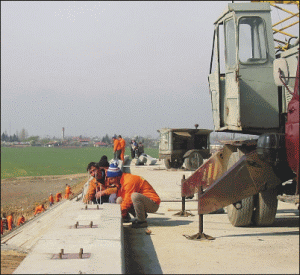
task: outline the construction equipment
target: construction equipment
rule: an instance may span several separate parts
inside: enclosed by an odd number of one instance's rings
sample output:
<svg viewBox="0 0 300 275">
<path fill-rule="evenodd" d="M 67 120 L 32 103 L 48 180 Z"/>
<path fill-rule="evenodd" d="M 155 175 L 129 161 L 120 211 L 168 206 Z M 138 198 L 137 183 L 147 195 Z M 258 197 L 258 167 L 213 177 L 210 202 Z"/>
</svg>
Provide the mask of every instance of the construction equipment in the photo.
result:
<svg viewBox="0 0 300 275">
<path fill-rule="evenodd" d="M 204 159 L 210 157 L 210 150 L 209 135 L 213 130 L 201 129 L 197 129 L 198 125 L 196 124 L 196 129 L 178 128 L 174 129 L 170 128 L 163 128 L 157 131 L 160 133 L 159 152 L 159 159 L 164 159 L 164 162 L 167 169 L 174 168 L 180 168 L 184 163 L 187 170 L 195 170 L 202 165 Z"/>
<path fill-rule="evenodd" d="M 211 98 L 214 126 L 216 132 L 226 132 L 259 135 L 256 140 L 237 140 L 226 142 L 222 150 L 214 154 L 188 178 L 182 184 L 182 196 L 191 197 L 203 186 L 204 192 L 199 197 L 199 214 L 206 214 L 227 206 L 228 219 L 235 226 L 248 226 L 252 224 L 259 226 L 267 226 L 272 224 L 275 219 L 277 208 L 277 196 L 284 193 L 288 195 L 299 195 L 299 37 L 292 44 L 291 39 L 274 46 L 274 33 L 284 33 L 283 28 L 279 30 L 272 26 L 270 5 L 276 3 L 266 3 L 254 1 L 250 3 L 229 3 L 227 10 L 214 22 L 215 26 L 210 69 L 208 78 Z M 299 16 L 299 12 L 294 13 L 292 17 Z"/>
</svg>

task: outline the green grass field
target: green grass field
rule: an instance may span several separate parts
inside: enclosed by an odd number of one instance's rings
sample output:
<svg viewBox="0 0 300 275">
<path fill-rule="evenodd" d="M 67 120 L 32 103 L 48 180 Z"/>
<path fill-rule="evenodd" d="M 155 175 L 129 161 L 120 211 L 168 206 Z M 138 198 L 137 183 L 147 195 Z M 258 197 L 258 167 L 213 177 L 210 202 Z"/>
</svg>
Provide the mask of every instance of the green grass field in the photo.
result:
<svg viewBox="0 0 300 275">
<path fill-rule="evenodd" d="M 102 155 L 106 155 L 110 161 L 113 157 L 113 149 L 111 148 L 90 147 L 82 148 L 63 148 L 31 147 L 17 148 L 5 147 L 1 147 L 1 179 L 16 177 L 33 176 L 62 175 L 82 173 L 86 173 L 86 168 L 89 162 L 93 161 L 98 162 Z M 150 155 L 151 157 L 158 158 L 158 149 L 149 148 L 145 148 L 145 153 Z M 130 149 L 126 147 L 125 155 L 130 155 Z"/>
</svg>

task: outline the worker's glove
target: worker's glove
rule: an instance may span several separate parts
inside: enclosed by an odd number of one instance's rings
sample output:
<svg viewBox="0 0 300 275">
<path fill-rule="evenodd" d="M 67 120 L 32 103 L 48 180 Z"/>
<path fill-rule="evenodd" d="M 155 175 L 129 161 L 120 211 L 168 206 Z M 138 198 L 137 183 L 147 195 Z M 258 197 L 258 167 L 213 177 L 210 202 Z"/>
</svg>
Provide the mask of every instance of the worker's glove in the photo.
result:
<svg viewBox="0 0 300 275">
<path fill-rule="evenodd" d="M 100 197 L 105 195 L 105 190 L 101 191 L 98 191 L 95 195 L 95 196 L 98 200 Z"/>
</svg>

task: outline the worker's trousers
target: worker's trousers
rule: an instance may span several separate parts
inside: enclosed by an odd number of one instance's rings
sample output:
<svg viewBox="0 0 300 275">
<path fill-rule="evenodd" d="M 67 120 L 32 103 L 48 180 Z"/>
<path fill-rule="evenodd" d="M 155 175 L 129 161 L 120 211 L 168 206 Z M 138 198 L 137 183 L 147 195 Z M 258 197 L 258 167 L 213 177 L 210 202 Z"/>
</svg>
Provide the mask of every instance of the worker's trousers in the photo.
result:
<svg viewBox="0 0 300 275">
<path fill-rule="evenodd" d="M 133 205 L 137 219 L 137 220 L 141 221 L 145 221 L 146 217 L 146 213 L 153 213 L 157 211 L 159 207 L 160 206 L 147 197 L 142 194 L 135 192 L 133 193 L 132 193 L 131 197 L 133 204 Z M 121 204 L 123 200 L 121 199 L 123 198 L 119 197 L 118 196 L 117 203 Z"/>
</svg>

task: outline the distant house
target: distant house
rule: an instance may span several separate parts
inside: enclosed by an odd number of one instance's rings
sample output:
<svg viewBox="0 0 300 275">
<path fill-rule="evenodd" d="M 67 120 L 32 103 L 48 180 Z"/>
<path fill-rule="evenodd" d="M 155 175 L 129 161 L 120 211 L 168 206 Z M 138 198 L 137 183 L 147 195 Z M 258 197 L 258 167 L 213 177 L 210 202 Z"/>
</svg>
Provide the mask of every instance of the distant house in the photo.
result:
<svg viewBox="0 0 300 275">
<path fill-rule="evenodd" d="M 90 140 L 88 139 L 81 139 L 79 140 L 80 142 L 80 146 L 88 146 L 90 142 Z"/>
<path fill-rule="evenodd" d="M 106 147 L 109 145 L 107 143 L 103 142 L 95 142 L 94 145 L 94 147 Z"/>
</svg>

